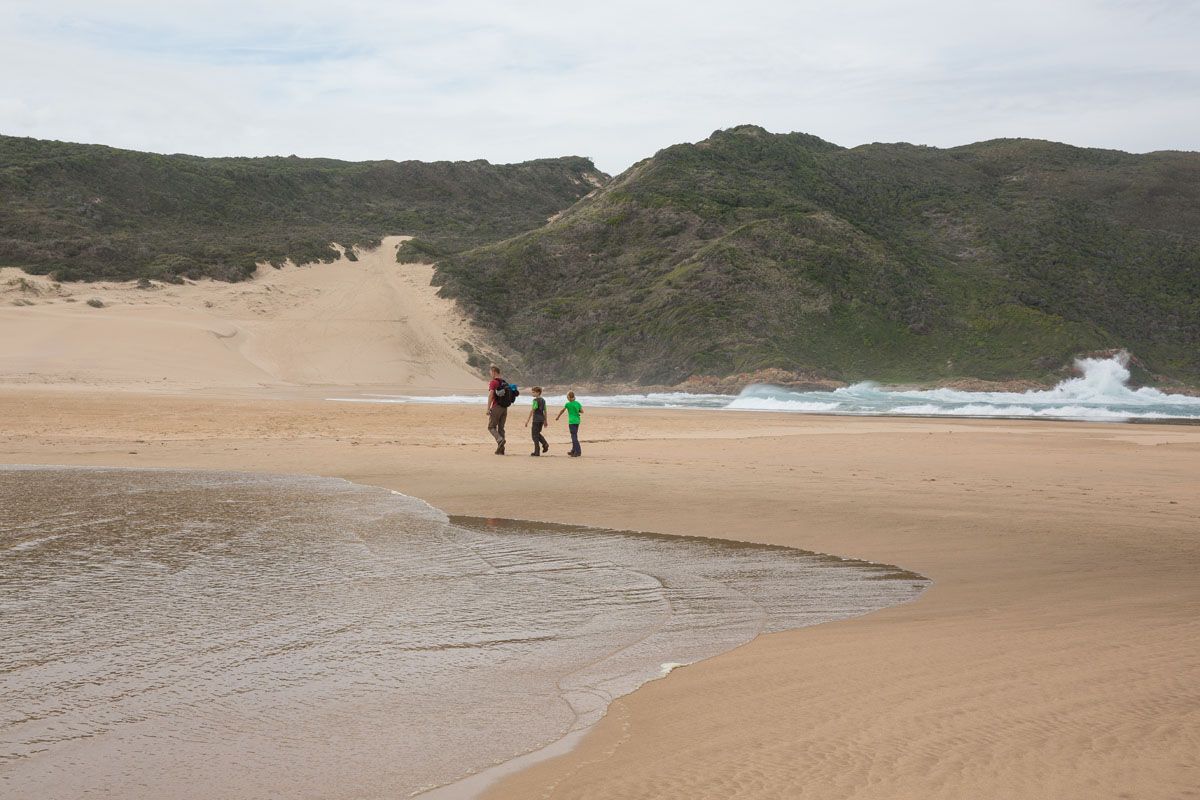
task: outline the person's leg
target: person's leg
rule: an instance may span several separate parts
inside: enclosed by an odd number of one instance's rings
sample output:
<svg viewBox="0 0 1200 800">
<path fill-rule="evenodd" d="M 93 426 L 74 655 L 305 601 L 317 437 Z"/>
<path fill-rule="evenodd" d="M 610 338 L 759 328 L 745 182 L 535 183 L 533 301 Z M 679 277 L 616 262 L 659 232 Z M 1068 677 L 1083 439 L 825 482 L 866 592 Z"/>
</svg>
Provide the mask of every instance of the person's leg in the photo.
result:
<svg viewBox="0 0 1200 800">
<path fill-rule="evenodd" d="M 496 441 L 497 445 L 496 454 L 502 454 L 505 442 L 504 433 L 504 425 L 507 409 L 500 406 L 493 406 L 489 411 L 489 420 L 488 429 Z"/>
<path fill-rule="evenodd" d="M 581 454 L 580 444 L 578 438 L 578 432 L 579 424 L 570 424 L 569 427 L 572 443 L 572 448 L 571 452 L 577 455 Z"/>
<path fill-rule="evenodd" d="M 539 431 L 537 436 L 536 443 L 540 445 L 543 453 L 547 452 L 549 448 L 547 439 L 545 437 L 541 432 L 542 426 L 539 426 Z"/>
<path fill-rule="evenodd" d="M 531 430 L 532 430 L 533 451 L 532 456 L 540 456 L 540 444 L 544 439 L 541 434 L 541 430 L 544 423 L 543 419 L 535 417 L 532 422 Z"/>
</svg>

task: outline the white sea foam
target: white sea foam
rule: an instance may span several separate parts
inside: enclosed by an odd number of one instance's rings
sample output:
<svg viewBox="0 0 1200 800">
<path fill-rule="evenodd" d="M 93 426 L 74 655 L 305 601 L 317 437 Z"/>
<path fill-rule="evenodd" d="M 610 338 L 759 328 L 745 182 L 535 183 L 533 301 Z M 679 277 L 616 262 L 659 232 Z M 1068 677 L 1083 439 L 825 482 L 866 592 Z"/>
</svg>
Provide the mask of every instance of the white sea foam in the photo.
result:
<svg viewBox="0 0 1200 800">
<path fill-rule="evenodd" d="M 733 410 L 787 411 L 801 413 L 820 413 L 837 411 L 841 404 L 836 402 L 807 401 L 773 397 L 739 397 L 723 407 Z"/>
<path fill-rule="evenodd" d="M 588 405 L 599 407 L 691 408 L 724 408 L 735 398 L 731 395 L 713 394 L 698 394 L 683 392 L 659 392 L 643 394 L 586 395 Z M 328 399 L 340 402 L 388 403 L 471 404 L 482 402 L 485 391 L 477 395 L 459 395 L 425 396 L 376 394 L 365 394 L 359 397 L 345 398 L 340 397 Z M 566 395 L 547 395 L 543 396 L 549 405 L 560 405 L 566 402 Z M 515 405 L 528 404 L 530 396 L 524 389 Z"/>
<path fill-rule="evenodd" d="M 1136 414 L 1109 409 L 1083 406 L 1053 406 L 1042 408 L 1035 408 L 1028 406 L 1016 406 L 973 404 L 949 407 L 939 406 L 932 404 L 901 406 L 894 408 L 892 413 L 906 415 L 931 416 L 941 415 L 971 417 L 1054 417 L 1068 419 L 1123 420 L 1136 416 L 1140 418 L 1166 418 L 1166 415 L 1155 412 L 1147 412 Z"/>
<path fill-rule="evenodd" d="M 1081 376 L 1067 379 L 1049 389 L 1018 392 L 974 392 L 952 389 L 907 390 L 889 389 L 873 382 L 863 382 L 831 391 L 802 392 L 765 384 L 748 386 L 739 395 L 695 394 L 679 392 L 609 395 L 579 395 L 585 406 L 643 408 L 692 408 L 849 415 L 911 415 L 965 417 L 1039 417 L 1105 421 L 1137 419 L 1200 419 L 1200 397 L 1167 393 L 1150 387 L 1131 388 L 1127 354 L 1105 359 L 1080 359 L 1075 364 Z M 458 395 L 437 397 L 390 395 L 369 395 L 359 398 L 333 398 L 346 401 L 400 403 L 480 403 L 481 396 Z M 546 396 L 551 407 L 566 401 L 564 396 Z M 528 402 L 522 396 L 517 405 Z"/>
</svg>

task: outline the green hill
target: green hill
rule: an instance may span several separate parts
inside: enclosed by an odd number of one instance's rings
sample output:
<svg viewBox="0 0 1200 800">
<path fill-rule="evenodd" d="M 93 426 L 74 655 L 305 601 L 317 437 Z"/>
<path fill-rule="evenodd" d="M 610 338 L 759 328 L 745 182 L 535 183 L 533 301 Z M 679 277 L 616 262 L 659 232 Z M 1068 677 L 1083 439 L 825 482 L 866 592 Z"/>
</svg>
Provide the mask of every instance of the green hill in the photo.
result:
<svg viewBox="0 0 1200 800">
<path fill-rule="evenodd" d="M 751 125 L 718 132 L 701 143 L 672 146 L 633 167 L 538 230 L 442 259 L 437 270 L 443 293 L 458 298 L 494 335 L 549 379 L 673 383 L 694 374 L 726 375 L 774 367 L 849 380 L 923 381 L 958 377 L 1047 379 L 1075 353 L 1126 346 L 1155 372 L 1194 382 L 1200 378 L 1200 154 L 1171 152 L 1137 155 L 1030 140 L 998 140 L 949 149 L 881 143 L 846 149 L 804 134 L 774 135 Z"/>
<path fill-rule="evenodd" d="M 256 262 L 332 260 L 336 255 L 329 243 L 370 246 L 387 234 L 420 234 L 429 249 L 442 254 L 504 238 L 538 226 L 594 188 L 604 178 L 586 158 L 571 157 L 495 166 L 485 161 L 428 163 L 380 161 L 353 163 L 326 159 L 276 158 L 211 158 L 143 153 L 106 147 L 0 136 L 0 265 L 20 266 L 34 273 L 54 273 L 60 280 L 186 276 L 237 280 L 252 273 Z"/>
</svg>

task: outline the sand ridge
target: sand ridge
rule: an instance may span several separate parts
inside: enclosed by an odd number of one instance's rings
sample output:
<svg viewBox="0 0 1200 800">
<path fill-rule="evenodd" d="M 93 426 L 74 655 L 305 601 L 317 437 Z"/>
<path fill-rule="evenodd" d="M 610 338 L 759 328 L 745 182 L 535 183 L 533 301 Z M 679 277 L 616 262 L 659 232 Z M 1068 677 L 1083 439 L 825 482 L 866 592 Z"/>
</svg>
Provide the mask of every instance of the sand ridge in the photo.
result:
<svg viewBox="0 0 1200 800">
<path fill-rule="evenodd" d="M 391 236 L 373 251 L 356 251 L 357 262 L 343 257 L 334 263 L 276 268 L 262 264 L 253 280 L 234 284 L 206 280 L 139 288 L 134 281 L 63 285 L 10 268 L 0 269 L 0 383 L 185 389 L 308 386 L 403 387 L 411 391 L 459 391 L 477 388 L 480 374 L 467 364 L 463 343 L 478 344 L 483 339 L 452 301 L 437 297 L 431 264 L 397 264 L 395 250 L 408 237 Z"/>
</svg>

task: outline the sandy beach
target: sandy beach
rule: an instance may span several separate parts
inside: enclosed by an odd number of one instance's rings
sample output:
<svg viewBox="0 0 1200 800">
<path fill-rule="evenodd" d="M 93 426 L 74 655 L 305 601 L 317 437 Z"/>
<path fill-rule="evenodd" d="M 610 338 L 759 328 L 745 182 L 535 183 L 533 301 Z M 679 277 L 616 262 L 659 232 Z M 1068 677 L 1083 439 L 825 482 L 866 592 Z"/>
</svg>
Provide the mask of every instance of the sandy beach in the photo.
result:
<svg viewBox="0 0 1200 800">
<path fill-rule="evenodd" d="M 583 424 L 584 459 L 568 459 L 565 423 L 550 426 L 551 456 L 533 462 L 522 451 L 524 406 L 510 413 L 510 457 L 493 457 L 482 400 L 484 389 L 461 344 L 479 341 L 457 309 L 429 286 L 430 266 L 394 263 L 395 236 L 378 250 L 326 265 L 261 269 L 256 280 L 241 284 L 202 282 L 140 290 L 132 283 L 64 285 L 6 270 L 0 278 L 0 463 L 196 468 L 334 476 L 419 497 L 451 514 L 522 519 L 771 543 L 901 566 L 935 581 L 918 601 L 849 621 L 767 636 L 722 656 L 680 669 L 620 700 L 572 751 L 509 775 L 488 788 L 492 798 L 1180 798 L 1194 795 L 1200 776 L 1200 428 L 1176 425 L 818 416 L 756 412 L 592 408 Z M 479 406 L 340 403 L 325 399 L 374 393 L 480 393 Z"/>
<path fill-rule="evenodd" d="M 418 496 L 450 513 L 544 520 L 781 544 L 903 566 L 932 578 L 935 585 L 916 602 L 845 622 L 767 636 L 723 656 L 681 669 L 617 702 L 575 750 L 507 778 L 491 789 L 488 797 L 1171 798 L 1193 796 L 1200 779 L 1200 527 L 1200 431 L 1193 427 L 1049 422 L 841 418 L 738 412 L 598 410 L 585 421 L 585 459 L 565 458 L 565 426 L 551 427 L 552 458 L 502 462 L 491 455 L 482 407 L 341 404 L 322 401 L 10 386 L 0 392 L 0 461 L 7 463 L 212 468 L 337 476 Z"/>
</svg>

